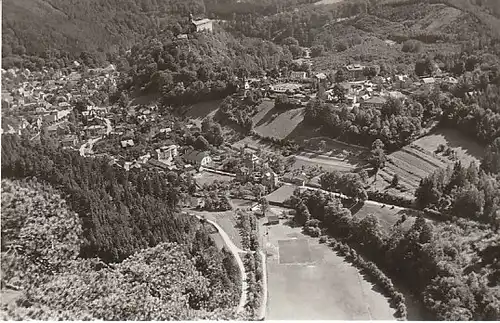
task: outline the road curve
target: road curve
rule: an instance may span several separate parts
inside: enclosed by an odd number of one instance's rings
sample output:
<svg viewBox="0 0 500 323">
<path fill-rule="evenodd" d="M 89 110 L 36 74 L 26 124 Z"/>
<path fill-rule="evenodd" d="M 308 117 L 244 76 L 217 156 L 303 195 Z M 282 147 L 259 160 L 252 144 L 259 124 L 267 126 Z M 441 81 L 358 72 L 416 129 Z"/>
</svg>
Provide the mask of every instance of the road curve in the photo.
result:
<svg viewBox="0 0 500 323">
<path fill-rule="evenodd" d="M 241 258 L 238 253 L 240 252 L 244 252 L 235 245 L 234 244 L 227 234 L 218 224 L 213 221 L 204 218 L 204 220 L 211 224 L 216 228 L 223 239 L 226 245 L 233 254 L 239 268 L 241 276 L 241 294 L 239 303 L 235 313 L 241 313 L 244 309 L 244 307 L 247 302 L 247 279 L 245 270 L 243 262 Z M 198 219 L 203 219 L 201 216 L 195 215 Z"/>
</svg>

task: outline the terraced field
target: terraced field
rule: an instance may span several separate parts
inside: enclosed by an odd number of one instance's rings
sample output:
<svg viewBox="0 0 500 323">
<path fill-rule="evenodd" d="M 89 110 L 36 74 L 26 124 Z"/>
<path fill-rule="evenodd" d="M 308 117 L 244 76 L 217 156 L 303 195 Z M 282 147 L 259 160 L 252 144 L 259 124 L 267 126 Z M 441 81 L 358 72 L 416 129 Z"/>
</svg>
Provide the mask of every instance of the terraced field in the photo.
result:
<svg viewBox="0 0 500 323">
<path fill-rule="evenodd" d="M 389 155 L 385 168 L 379 171 L 377 178 L 372 186 L 372 190 L 382 190 L 393 191 L 390 193 L 406 195 L 412 197 L 421 180 L 439 168 L 444 168 L 455 163 L 457 159 L 466 165 L 473 161 L 479 164 L 483 154 L 484 148 L 461 135 L 458 131 L 451 129 L 442 129 L 433 134 L 423 137 L 397 151 Z M 456 152 L 456 160 L 450 157 L 436 151 L 439 145 L 444 145 L 452 149 Z M 390 187 L 391 180 L 396 173 L 399 177 L 399 190 Z"/>
</svg>

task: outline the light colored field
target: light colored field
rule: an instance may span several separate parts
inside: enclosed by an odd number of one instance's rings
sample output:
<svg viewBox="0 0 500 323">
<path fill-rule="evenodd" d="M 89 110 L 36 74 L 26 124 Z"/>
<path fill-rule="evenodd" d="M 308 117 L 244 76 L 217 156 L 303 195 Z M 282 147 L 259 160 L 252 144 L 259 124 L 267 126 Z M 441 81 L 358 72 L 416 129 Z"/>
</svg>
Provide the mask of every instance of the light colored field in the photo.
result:
<svg viewBox="0 0 500 323">
<path fill-rule="evenodd" d="M 351 208 L 351 211 L 356 218 L 362 219 L 371 214 L 375 215 L 379 220 L 383 230 L 386 234 L 390 233 L 392 227 L 401 219 L 403 215 L 407 216 L 406 220 L 403 224 L 403 228 L 409 228 L 413 223 L 417 214 L 417 211 L 409 210 L 398 207 L 391 208 L 387 206 L 383 207 L 377 203 L 378 204 L 367 202 L 365 202 L 361 208 L 355 206 Z"/>
<path fill-rule="evenodd" d="M 272 101 L 264 100 L 260 106 L 258 107 L 259 111 L 252 119 L 254 123 L 254 130 L 259 134 L 266 137 L 272 137 L 282 139 L 284 139 L 288 137 L 304 119 L 304 108 L 292 109 L 284 112 L 274 109 L 274 102 Z"/>
<path fill-rule="evenodd" d="M 294 190 L 298 187 L 294 185 L 284 185 L 267 195 L 266 198 L 269 202 L 281 203 L 293 195 Z"/>
<path fill-rule="evenodd" d="M 414 142 L 413 144 L 424 149 L 432 154 L 440 144 L 444 144 L 458 152 L 458 157 L 462 162 L 463 164 L 467 165 L 474 160 L 478 165 L 484 154 L 484 147 L 466 137 L 458 131 L 453 129 L 441 129 L 435 133 L 421 138 Z M 446 161 L 448 159 L 440 154 Z"/>
<path fill-rule="evenodd" d="M 195 175 L 193 178 L 202 186 L 205 184 L 211 184 L 216 180 L 220 182 L 229 182 L 233 180 L 233 177 L 225 175 L 218 174 L 205 171 Z"/>
<path fill-rule="evenodd" d="M 23 292 L 10 289 L 2 289 L 0 292 L 0 302 L 2 306 L 3 307 L 8 305 L 12 303 L 22 295 L 22 293 Z"/>
<path fill-rule="evenodd" d="M 457 131 L 452 129 L 441 129 L 433 134 L 423 137 L 397 151 L 388 156 L 388 161 L 385 168 L 380 170 L 376 180 L 372 185 L 371 190 L 386 190 L 392 193 L 412 197 L 422 178 L 426 177 L 439 168 L 444 168 L 456 162 L 441 153 L 434 153 L 440 144 L 450 147 L 457 152 L 457 156 L 464 166 L 468 166 L 474 160 L 478 166 L 484 153 L 484 148 L 465 137 Z M 400 181 L 400 185 L 404 192 L 397 190 L 389 185 L 395 173 L 399 175 Z"/>
<path fill-rule="evenodd" d="M 373 290 L 372 284 L 364 280 L 359 271 L 334 253 L 330 247 L 318 243 L 318 239 L 312 239 L 302 234 L 299 228 L 292 228 L 285 225 L 261 226 L 261 232 L 269 231 L 263 243 L 264 250 L 267 254 L 268 288 L 268 305 L 266 319 L 271 320 L 290 319 L 299 320 L 394 320 L 393 313 L 386 298 Z"/>
<path fill-rule="evenodd" d="M 300 169 L 304 166 L 305 167 L 313 167 L 317 166 L 322 168 L 325 171 L 331 171 L 335 170 L 340 171 L 351 171 L 356 168 L 356 164 L 350 163 L 349 161 L 328 156 L 305 152 L 302 152 L 295 156 L 295 161 L 293 165 L 293 169 Z"/>
</svg>

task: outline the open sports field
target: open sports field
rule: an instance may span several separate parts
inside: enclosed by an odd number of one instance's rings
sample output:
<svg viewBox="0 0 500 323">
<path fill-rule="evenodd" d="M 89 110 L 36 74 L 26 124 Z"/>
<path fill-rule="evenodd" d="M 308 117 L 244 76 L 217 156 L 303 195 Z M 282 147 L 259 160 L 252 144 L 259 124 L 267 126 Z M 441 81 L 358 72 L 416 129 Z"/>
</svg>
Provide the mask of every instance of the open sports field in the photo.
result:
<svg viewBox="0 0 500 323">
<path fill-rule="evenodd" d="M 412 197 L 421 180 L 439 168 L 444 168 L 455 163 L 459 159 L 464 165 L 468 165 L 472 160 L 479 164 L 483 154 L 484 148 L 464 136 L 457 131 L 452 129 L 440 129 L 434 133 L 423 137 L 395 152 L 389 155 L 387 160 L 386 167 L 379 171 L 376 182 L 372 185 L 372 190 L 388 190 L 395 194 L 400 194 Z M 456 152 L 456 160 L 448 156 L 441 152 L 437 153 L 437 149 L 439 145 L 444 145 L 452 149 Z M 400 189 L 398 190 L 390 187 L 390 182 L 395 174 L 398 174 L 399 178 Z"/>
<path fill-rule="evenodd" d="M 318 239 L 310 238 L 302 234 L 300 228 L 292 228 L 286 225 L 276 225 L 272 226 L 262 226 L 260 230 L 264 235 L 263 248 L 267 255 L 268 289 L 268 304 L 266 316 L 266 320 L 314 320 L 318 319 L 327 320 L 393 320 L 393 310 L 384 296 L 373 290 L 372 284 L 364 280 L 357 269 L 351 266 L 338 256 L 328 246 L 318 243 Z"/>
</svg>

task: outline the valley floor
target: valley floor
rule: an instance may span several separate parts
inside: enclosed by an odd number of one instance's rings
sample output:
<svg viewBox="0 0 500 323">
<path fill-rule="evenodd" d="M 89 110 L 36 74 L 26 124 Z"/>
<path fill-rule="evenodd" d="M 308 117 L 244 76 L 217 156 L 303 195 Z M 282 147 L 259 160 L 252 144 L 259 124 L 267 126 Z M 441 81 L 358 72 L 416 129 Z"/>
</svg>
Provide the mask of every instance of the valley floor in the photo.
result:
<svg viewBox="0 0 500 323">
<path fill-rule="evenodd" d="M 284 224 L 271 226 L 261 225 L 261 232 L 263 236 L 263 249 L 267 256 L 268 289 L 269 293 L 266 320 L 296 319 L 303 320 L 319 319 L 324 320 L 394 320 L 394 310 L 390 307 L 387 299 L 381 294 L 374 290 L 373 285 L 365 280 L 358 270 L 336 255 L 330 247 L 319 243 L 317 238 L 311 238 L 301 233 L 301 228 L 294 228 Z"/>
</svg>

